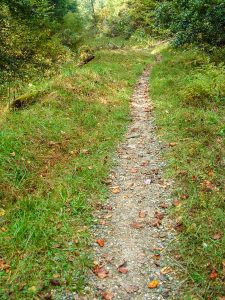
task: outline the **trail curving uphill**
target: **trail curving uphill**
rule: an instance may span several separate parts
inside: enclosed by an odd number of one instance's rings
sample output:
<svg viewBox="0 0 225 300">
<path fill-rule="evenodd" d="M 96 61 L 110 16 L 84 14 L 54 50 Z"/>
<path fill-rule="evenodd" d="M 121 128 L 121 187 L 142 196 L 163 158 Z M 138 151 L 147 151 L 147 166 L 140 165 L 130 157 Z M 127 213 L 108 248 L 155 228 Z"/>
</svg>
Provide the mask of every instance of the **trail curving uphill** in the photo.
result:
<svg viewBox="0 0 225 300">
<path fill-rule="evenodd" d="M 149 77 L 153 66 L 149 66 L 144 72 L 137 84 L 132 98 L 131 109 L 132 122 L 129 127 L 124 141 L 117 150 L 116 165 L 109 178 L 109 183 L 110 196 L 107 203 L 97 214 L 98 224 L 94 227 L 93 232 L 96 241 L 94 245 L 95 257 L 95 267 L 91 279 L 95 291 L 92 299 L 121 299 L 126 300 L 130 299 L 141 300 L 172 299 L 173 294 L 177 293 L 177 283 L 173 276 L 173 270 L 169 267 L 166 249 L 174 238 L 173 222 L 167 217 L 167 210 L 170 204 L 171 183 L 164 180 L 162 176 L 164 164 L 161 159 L 162 144 L 157 139 L 153 113 L 153 106 L 149 98 Z"/>
</svg>

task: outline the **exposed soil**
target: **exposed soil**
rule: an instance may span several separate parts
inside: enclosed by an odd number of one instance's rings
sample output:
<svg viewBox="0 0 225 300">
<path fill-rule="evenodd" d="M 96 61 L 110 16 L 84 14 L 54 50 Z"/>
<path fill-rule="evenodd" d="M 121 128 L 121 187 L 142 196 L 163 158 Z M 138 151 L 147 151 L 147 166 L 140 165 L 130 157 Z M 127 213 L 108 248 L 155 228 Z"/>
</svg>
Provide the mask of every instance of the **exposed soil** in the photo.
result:
<svg viewBox="0 0 225 300">
<path fill-rule="evenodd" d="M 169 263 L 168 249 L 175 236 L 173 223 L 168 216 L 168 208 L 171 204 L 171 182 L 166 182 L 163 178 L 163 169 L 165 165 L 161 158 L 161 153 L 164 146 L 157 138 L 153 112 L 153 106 L 149 98 L 149 77 L 151 70 L 151 65 L 145 71 L 137 84 L 132 99 L 131 110 L 132 122 L 128 129 L 124 142 L 118 148 L 115 168 L 112 172 L 108 182 L 110 193 L 109 201 L 96 215 L 97 224 L 93 227 L 93 233 L 96 241 L 93 246 L 95 254 L 95 262 L 96 266 L 92 275 L 90 276 L 94 291 L 93 295 L 87 299 L 121 299 L 125 300 L 132 299 L 141 300 L 172 299 L 178 292 L 179 285 L 174 276 L 174 270 L 170 267 L 171 261 Z"/>
</svg>

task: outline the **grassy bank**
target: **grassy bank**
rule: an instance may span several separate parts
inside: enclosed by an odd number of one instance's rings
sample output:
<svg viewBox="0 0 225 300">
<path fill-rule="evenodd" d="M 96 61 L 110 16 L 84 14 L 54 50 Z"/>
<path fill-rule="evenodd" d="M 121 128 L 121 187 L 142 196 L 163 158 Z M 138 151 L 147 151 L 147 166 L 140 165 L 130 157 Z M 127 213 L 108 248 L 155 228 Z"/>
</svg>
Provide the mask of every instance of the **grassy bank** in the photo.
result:
<svg viewBox="0 0 225 300">
<path fill-rule="evenodd" d="M 23 110 L 12 112 L 5 111 L 0 124 L 1 128 L 0 137 L 0 179 L 1 185 L 0 200 L 0 299 L 38 299 L 48 294 L 50 289 L 67 290 L 82 292 L 85 285 L 85 274 L 92 261 L 89 254 L 88 247 L 91 239 L 88 228 L 92 221 L 92 210 L 107 196 L 107 189 L 104 182 L 111 165 L 111 156 L 116 145 L 122 136 L 129 121 L 129 100 L 135 83 L 145 66 L 152 59 L 148 54 L 139 52 L 109 51 L 102 51 L 97 53 L 94 61 L 80 69 L 71 64 L 64 68 L 63 72 L 54 80 L 38 88 L 44 91 L 38 97 L 36 103 Z"/>
<path fill-rule="evenodd" d="M 206 54 L 192 50 L 182 51 L 167 50 L 162 53 L 163 59 L 153 70 L 151 92 L 156 108 L 157 123 L 161 137 L 170 144 L 170 149 L 165 156 L 168 161 L 168 176 L 175 178 L 174 205 L 174 215 L 177 221 L 176 227 L 179 232 L 177 247 L 178 247 L 177 256 L 182 267 L 181 274 L 188 283 L 188 290 L 186 299 L 221 299 L 217 297 L 224 296 L 224 291 L 222 282 L 224 274 L 224 248 L 225 244 L 224 227 L 224 188 L 223 184 L 224 174 L 224 137 L 225 133 L 224 122 L 225 80 L 225 70 L 223 65 L 214 65 Z"/>
</svg>

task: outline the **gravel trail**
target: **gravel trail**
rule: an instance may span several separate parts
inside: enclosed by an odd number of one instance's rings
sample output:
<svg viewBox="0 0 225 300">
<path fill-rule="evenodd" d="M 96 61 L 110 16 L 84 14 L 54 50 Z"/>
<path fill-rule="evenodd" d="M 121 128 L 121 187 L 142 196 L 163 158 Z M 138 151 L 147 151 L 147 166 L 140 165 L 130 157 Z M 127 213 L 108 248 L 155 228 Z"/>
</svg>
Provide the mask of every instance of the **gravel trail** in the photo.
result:
<svg viewBox="0 0 225 300">
<path fill-rule="evenodd" d="M 153 106 L 149 98 L 149 78 L 152 68 L 150 65 L 144 72 L 137 84 L 132 98 L 131 109 L 132 122 L 129 127 L 124 141 L 118 148 L 116 158 L 116 165 L 107 182 L 110 192 L 110 196 L 107 203 L 96 214 L 97 223 L 92 230 L 96 241 L 93 246 L 95 254 L 95 268 L 90 278 L 95 293 L 87 299 L 122 299 L 151 300 L 172 299 L 177 290 L 179 285 L 173 275 L 174 271 L 169 266 L 169 259 L 167 253 L 168 245 L 174 240 L 174 225 L 167 215 L 168 208 L 171 204 L 171 182 L 166 182 L 163 178 L 163 169 L 165 165 L 161 158 L 161 153 L 164 146 L 157 138 L 154 117 L 152 113 Z"/>
</svg>

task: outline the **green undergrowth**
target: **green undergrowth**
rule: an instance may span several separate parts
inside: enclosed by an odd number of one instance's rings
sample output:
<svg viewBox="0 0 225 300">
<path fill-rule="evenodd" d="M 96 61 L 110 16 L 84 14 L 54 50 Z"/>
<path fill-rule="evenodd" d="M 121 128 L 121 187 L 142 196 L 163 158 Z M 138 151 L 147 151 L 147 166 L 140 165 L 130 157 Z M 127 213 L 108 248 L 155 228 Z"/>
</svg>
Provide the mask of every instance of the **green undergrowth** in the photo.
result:
<svg viewBox="0 0 225 300">
<path fill-rule="evenodd" d="M 6 112 L 0 124 L 1 128 L 0 137 L 0 243 L 0 299 L 44 299 L 51 289 L 68 290 L 82 293 L 86 283 L 85 275 L 92 262 L 88 247 L 91 240 L 89 228 L 93 221 L 92 212 L 95 207 L 104 200 L 107 195 L 107 189 L 104 182 L 112 163 L 111 157 L 116 145 L 121 138 L 129 121 L 129 101 L 135 82 L 145 67 L 152 59 L 151 55 L 145 53 L 129 51 L 101 51 L 96 53 L 96 59 L 82 68 L 77 68 L 75 64 L 68 64 L 59 76 L 48 84 L 44 81 L 41 89 L 46 91 L 31 106 L 12 112 Z"/>
<path fill-rule="evenodd" d="M 156 118 L 160 136 L 170 144 L 170 150 L 165 153 L 168 164 L 168 175 L 175 179 L 174 192 L 175 205 L 173 212 L 177 223 L 176 227 L 179 232 L 178 239 L 176 246 L 178 263 L 181 267 L 180 274 L 185 281 L 184 287 L 187 291 L 186 299 L 221 299 L 218 297 L 224 296 L 223 282 L 224 270 L 224 253 L 225 239 L 224 230 L 225 226 L 224 217 L 224 188 L 223 184 L 224 176 L 224 138 L 225 134 L 224 119 L 225 87 L 225 70 L 224 65 L 220 64 L 215 65 L 206 54 L 192 50 L 183 51 L 167 50 L 162 52 L 162 62 L 155 67 L 152 74 L 151 92 L 156 108 Z"/>
</svg>

